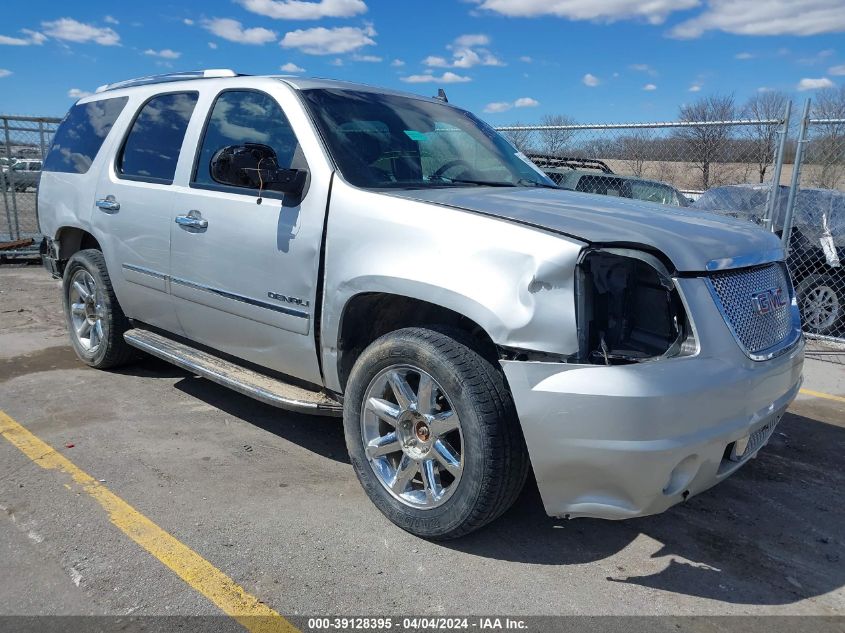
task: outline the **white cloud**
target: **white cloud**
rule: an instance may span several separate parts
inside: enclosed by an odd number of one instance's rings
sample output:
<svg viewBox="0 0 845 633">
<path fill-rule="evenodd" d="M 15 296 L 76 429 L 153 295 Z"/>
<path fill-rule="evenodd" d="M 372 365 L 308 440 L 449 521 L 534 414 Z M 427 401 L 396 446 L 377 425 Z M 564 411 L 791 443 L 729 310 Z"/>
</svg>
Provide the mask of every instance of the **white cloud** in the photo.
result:
<svg viewBox="0 0 845 633">
<path fill-rule="evenodd" d="M 505 112 L 513 108 L 517 108 L 534 107 L 539 106 L 539 102 L 531 97 L 523 97 L 517 99 L 513 102 L 495 102 L 489 103 L 484 107 L 484 112 L 489 113 L 498 113 Z"/>
<path fill-rule="evenodd" d="M 582 77 L 582 82 L 585 86 L 592 87 L 596 87 L 601 83 L 599 78 L 589 72 Z"/>
<path fill-rule="evenodd" d="M 108 27 L 99 27 L 79 22 L 71 18 L 61 18 L 54 21 L 47 21 L 40 23 L 45 34 L 56 39 L 79 43 L 93 42 L 106 46 L 120 45 L 120 36 L 112 29 Z"/>
<path fill-rule="evenodd" d="M 485 46 L 489 45 L 490 41 L 489 35 L 481 34 L 464 34 L 456 38 L 453 43 L 454 47 L 467 48 Z"/>
<path fill-rule="evenodd" d="M 489 66 L 505 66 L 504 62 L 487 49 L 482 47 L 490 43 L 489 36 L 482 34 L 465 34 L 456 38 L 447 48 L 453 52 L 451 61 L 445 57 L 433 55 L 426 57 L 423 61 L 424 65 L 435 68 L 470 68 L 478 65 Z"/>
<path fill-rule="evenodd" d="M 657 90 L 657 85 L 652 83 L 648 83 L 643 86 L 643 90 L 646 91 L 653 91 Z"/>
<path fill-rule="evenodd" d="M 519 57 L 519 61 L 523 62 L 524 63 L 532 63 L 533 59 L 529 56 L 526 55 Z"/>
<path fill-rule="evenodd" d="M 681 39 L 697 38 L 707 31 L 716 30 L 734 34 L 749 35 L 797 35 L 802 36 L 845 31 L 845 15 L 841 0 L 813 0 L 809 2 L 798 2 L 794 0 L 768 0 L 764 2 L 757 0 L 708 0 L 708 6 L 702 13 L 673 27 L 670 31 L 671 36 Z"/>
<path fill-rule="evenodd" d="M 91 96 L 93 93 L 76 88 L 71 88 L 67 93 L 67 97 L 74 99 L 79 99 L 84 97 Z"/>
<path fill-rule="evenodd" d="M 0 35 L 0 45 L 19 46 L 27 46 L 32 43 L 28 39 L 12 37 L 8 36 Z"/>
<path fill-rule="evenodd" d="M 650 0 L 646 2 L 639 0 L 475 0 L 481 8 L 512 17 L 526 17 L 553 16 L 575 20 L 597 20 L 609 22 L 632 18 L 645 20 L 653 24 L 662 23 L 669 14 L 675 11 L 693 8 L 700 4 L 700 0 Z"/>
<path fill-rule="evenodd" d="M 734 58 L 738 60 L 749 60 L 755 58 L 755 55 L 749 52 L 740 52 L 735 55 Z"/>
<path fill-rule="evenodd" d="M 648 64 L 643 63 L 639 63 L 630 65 L 629 68 L 637 72 L 642 72 L 647 74 L 651 76 L 657 76 L 658 74 L 656 70 Z"/>
<path fill-rule="evenodd" d="M 149 56 L 173 60 L 177 59 L 181 56 L 181 52 L 176 51 L 169 49 L 162 49 L 158 51 L 152 49 L 148 49 L 144 51 L 144 55 Z"/>
<path fill-rule="evenodd" d="M 219 49 L 218 48 L 218 44 L 215 42 L 208 42 L 208 47 L 213 50 Z"/>
<path fill-rule="evenodd" d="M 539 102 L 533 98 L 527 97 L 523 97 L 517 99 L 513 104 L 515 108 L 534 107 L 539 106 Z"/>
<path fill-rule="evenodd" d="M 291 62 L 289 62 L 279 67 L 281 71 L 289 73 L 301 73 L 305 72 L 305 69 Z"/>
<path fill-rule="evenodd" d="M 828 69 L 828 73 L 835 76 L 841 76 L 845 75 L 845 64 L 841 65 L 834 66 Z"/>
<path fill-rule="evenodd" d="M 5 69 L 0 68 L 0 78 L 8 77 L 9 76 L 13 74 L 11 70 Z"/>
<path fill-rule="evenodd" d="M 301 0 L 235 0 L 249 11 L 274 19 L 295 20 L 316 20 L 327 17 L 338 18 L 346 18 L 367 12 L 367 6 L 363 0 L 322 0 L 315 2 L 309 2 Z"/>
<path fill-rule="evenodd" d="M 121 23 L 117 20 L 117 19 L 110 15 L 106 15 L 103 19 L 104 22 L 110 24 L 117 25 Z"/>
<path fill-rule="evenodd" d="M 483 110 L 486 113 L 499 113 L 507 111 L 512 108 L 512 104 L 508 102 L 494 102 L 486 105 Z"/>
<path fill-rule="evenodd" d="M 331 28 L 319 27 L 292 31 L 285 34 L 280 43 L 283 48 L 296 48 L 307 54 L 318 55 L 341 54 L 348 53 L 376 43 L 372 38 L 377 34 L 371 24 L 362 28 L 354 27 L 339 27 Z"/>
<path fill-rule="evenodd" d="M 771 87 L 763 86 L 762 86 L 757 89 L 757 92 L 762 93 L 770 92 L 773 90 Z"/>
<path fill-rule="evenodd" d="M 804 91 L 815 90 L 834 87 L 835 85 L 831 80 L 826 77 L 820 78 L 802 78 L 795 88 L 799 91 Z"/>
<path fill-rule="evenodd" d="M 696 81 L 691 84 L 688 90 L 690 92 L 700 92 L 704 85 L 700 82 Z"/>
<path fill-rule="evenodd" d="M 439 56 L 429 56 L 424 59 L 422 63 L 427 66 L 434 67 L 448 67 L 451 63 L 443 57 Z"/>
<path fill-rule="evenodd" d="M 228 18 L 214 18 L 212 19 L 203 20 L 202 25 L 205 29 L 223 39 L 237 43 L 255 45 L 262 45 L 268 42 L 275 41 L 278 33 L 262 27 L 244 28 L 240 22 L 236 20 Z"/>
<path fill-rule="evenodd" d="M 401 67 L 405 66 L 405 62 L 403 60 L 399 59 L 394 59 L 391 63 L 392 68 L 393 67 Z"/>
<path fill-rule="evenodd" d="M 190 26 L 194 25 L 194 20 L 189 18 L 182 19 L 184 24 Z"/>
<path fill-rule="evenodd" d="M 382 57 L 374 55 L 367 55 L 353 54 L 351 57 L 352 61 L 361 62 L 377 63 L 383 61 Z"/>
<path fill-rule="evenodd" d="M 343 59 L 339 58 L 336 58 L 330 62 L 330 65 L 337 67 L 341 67 L 345 65 Z"/>
<path fill-rule="evenodd" d="M 400 78 L 402 82 L 411 83 L 462 83 L 471 81 L 470 77 L 459 75 L 448 71 L 439 76 L 434 75 L 429 72 L 424 74 L 412 75 Z"/>
</svg>

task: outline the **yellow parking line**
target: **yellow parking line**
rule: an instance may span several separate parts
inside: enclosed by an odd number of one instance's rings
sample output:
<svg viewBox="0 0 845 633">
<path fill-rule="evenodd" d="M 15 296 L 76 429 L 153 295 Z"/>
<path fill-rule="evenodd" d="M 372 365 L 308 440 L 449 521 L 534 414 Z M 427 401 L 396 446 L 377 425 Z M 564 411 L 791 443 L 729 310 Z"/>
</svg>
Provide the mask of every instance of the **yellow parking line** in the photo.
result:
<svg viewBox="0 0 845 633">
<path fill-rule="evenodd" d="M 806 395 L 828 400 L 845 403 L 845 397 L 829 394 L 822 392 L 815 391 L 806 389 L 800 389 L 800 393 Z"/>
<path fill-rule="evenodd" d="M 246 591 L 225 574 L 135 509 L 69 460 L 0 410 L 0 434 L 41 468 L 60 471 L 70 476 L 75 484 L 70 489 L 88 494 L 104 509 L 115 526 L 174 572 L 192 588 L 207 598 L 225 613 L 233 618 L 252 633 L 299 633 L 297 629 L 287 620 Z"/>
</svg>

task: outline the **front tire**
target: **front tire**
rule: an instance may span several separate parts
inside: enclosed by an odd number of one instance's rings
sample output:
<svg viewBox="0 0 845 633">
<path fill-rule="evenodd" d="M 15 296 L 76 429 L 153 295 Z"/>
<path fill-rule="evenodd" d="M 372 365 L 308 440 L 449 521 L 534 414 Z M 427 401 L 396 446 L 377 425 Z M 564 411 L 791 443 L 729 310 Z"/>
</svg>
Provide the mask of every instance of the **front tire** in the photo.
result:
<svg viewBox="0 0 845 633">
<path fill-rule="evenodd" d="M 382 513 L 401 528 L 422 538 L 445 539 L 458 538 L 493 521 L 513 504 L 523 487 L 529 467 L 528 455 L 513 403 L 500 369 L 462 340 L 437 331 L 420 328 L 407 328 L 384 335 L 364 350 L 351 371 L 344 400 L 344 422 L 346 441 L 353 467 L 367 495 Z"/>
<path fill-rule="evenodd" d="M 799 283 L 796 289 L 796 293 L 801 313 L 803 327 L 805 331 L 821 335 L 830 335 L 836 333 L 839 328 L 845 325 L 843 314 L 845 310 L 845 298 L 842 293 L 845 288 L 845 277 L 838 279 L 831 275 L 809 275 Z"/>
<path fill-rule="evenodd" d="M 134 358 L 134 350 L 124 341 L 123 334 L 129 327 L 129 323 L 120 306 L 114 293 L 103 255 L 98 249 L 80 250 L 69 259 L 63 278 L 63 301 L 67 325 L 72 345 L 78 357 L 89 366 L 101 369 L 113 368 L 125 364 Z"/>
</svg>

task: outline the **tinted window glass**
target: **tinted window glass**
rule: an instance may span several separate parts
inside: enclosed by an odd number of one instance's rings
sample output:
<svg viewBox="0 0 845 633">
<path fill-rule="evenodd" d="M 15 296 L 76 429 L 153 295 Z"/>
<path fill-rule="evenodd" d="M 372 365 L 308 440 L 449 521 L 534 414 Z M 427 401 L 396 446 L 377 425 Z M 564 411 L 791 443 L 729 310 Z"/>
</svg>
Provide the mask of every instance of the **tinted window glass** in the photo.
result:
<svg viewBox="0 0 845 633">
<path fill-rule="evenodd" d="M 198 92 L 161 95 L 150 100 L 144 105 L 136 119 L 126 140 L 118 161 L 117 171 L 124 176 L 154 182 L 172 183 L 181 147 L 187 127 L 198 97 Z"/>
<path fill-rule="evenodd" d="M 467 112 L 432 100 L 362 91 L 313 89 L 302 92 L 335 161 L 347 182 L 360 187 L 431 188 L 473 186 L 531 186 L 554 187 L 553 183 L 533 164 L 492 128 Z"/>
<path fill-rule="evenodd" d="M 218 150 L 227 146 L 249 143 L 260 143 L 270 147 L 275 151 L 279 168 L 305 168 L 304 159 L 298 149 L 298 141 L 288 120 L 275 100 L 264 93 L 249 91 L 228 91 L 219 95 L 212 109 L 200 150 L 194 182 L 207 185 L 217 185 L 211 175 L 210 169 L 211 159 Z"/>
<path fill-rule="evenodd" d="M 120 97 L 76 105 L 69 111 L 57 130 L 50 150 L 44 162 L 43 170 L 70 173 L 86 173 L 116 120 L 128 101 L 128 97 Z"/>
</svg>

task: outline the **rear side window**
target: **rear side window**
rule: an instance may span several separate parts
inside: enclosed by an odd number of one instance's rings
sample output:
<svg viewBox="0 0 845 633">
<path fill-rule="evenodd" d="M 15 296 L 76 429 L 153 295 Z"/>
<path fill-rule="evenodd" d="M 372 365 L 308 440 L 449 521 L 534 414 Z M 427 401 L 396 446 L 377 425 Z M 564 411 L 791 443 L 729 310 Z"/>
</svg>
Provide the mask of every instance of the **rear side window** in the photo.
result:
<svg viewBox="0 0 845 633">
<path fill-rule="evenodd" d="M 127 96 L 118 98 L 106 99 L 73 106 L 60 125 L 54 137 L 51 148 L 44 162 L 43 171 L 47 171 L 83 174 L 87 172 L 113 125 L 128 101 Z"/>
<path fill-rule="evenodd" d="M 184 136 L 198 97 L 198 92 L 165 94 L 154 97 L 144 104 L 135 119 L 118 156 L 117 172 L 122 178 L 167 184 L 172 184 Z"/>
</svg>

